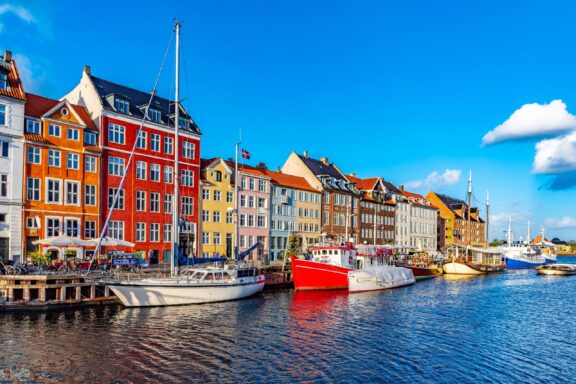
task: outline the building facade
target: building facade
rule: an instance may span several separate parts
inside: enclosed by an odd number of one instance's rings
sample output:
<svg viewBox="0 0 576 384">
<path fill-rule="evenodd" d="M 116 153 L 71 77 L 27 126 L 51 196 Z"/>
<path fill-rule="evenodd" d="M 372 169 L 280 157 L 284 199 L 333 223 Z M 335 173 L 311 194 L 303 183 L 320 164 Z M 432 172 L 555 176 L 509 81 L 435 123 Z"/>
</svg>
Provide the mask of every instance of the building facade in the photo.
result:
<svg viewBox="0 0 576 384">
<path fill-rule="evenodd" d="M 100 202 L 101 150 L 98 145 L 99 133 L 84 107 L 70 104 L 65 100 L 60 101 L 42 97 L 28 93 L 25 111 L 25 152 L 24 179 L 25 191 L 24 195 L 25 253 L 39 249 L 33 242 L 40 239 L 64 235 L 86 239 L 94 239 L 100 235 Z M 67 250 L 79 257 L 91 256 L 94 250 L 80 248 Z M 62 249 L 57 247 L 43 247 L 43 251 L 50 252 L 63 259 Z"/>
<path fill-rule="evenodd" d="M 438 210 L 427 200 L 421 195 L 415 193 L 407 192 L 401 187 L 402 192 L 410 204 L 410 237 L 409 244 L 411 248 L 428 252 L 434 252 L 438 250 L 437 237 Z"/>
<path fill-rule="evenodd" d="M 399 189 L 392 183 L 383 179 L 382 178 L 383 189 L 387 196 L 394 204 L 395 209 L 394 230 L 394 246 L 410 248 L 410 204 L 400 189 Z"/>
<path fill-rule="evenodd" d="M 224 256 L 228 258 L 233 258 L 234 240 L 235 233 L 234 216 L 234 193 L 233 174 L 234 170 L 220 158 L 202 159 L 201 182 L 200 215 L 201 219 L 200 230 L 201 235 L 200 254 L 203 257 L 217 257 Z"/>
<path fill-rule="evenodd" d="M 24 124 L 25 93 L 17 67 L 10 51 L 6 51 L 4 56 L 0 56 L 0 260 L 5 262 L 9 260 L 24 261 L 22 234 L 23 174 Z"/>
<path fill-rule="evenodd" d="M 322 222 L 321 235 L 340 243 L 351 240 L 357 243 L 360 239 L 359 222 L 361 193 L 350 180 L 346 178 L 336 165 L 330 163 L 328 158 L 314 159 L 310 158 L 306 152 L 301 156 L 292 151 L 282 168 L 282 172 L 302 177 L 316 190 L 322 193 L 321 202 L 321 216 Z"/>
<path fill-rule="evenodd" d="M 107 230 L 108 236 L 133 242 L 135 246 L 125 251 L 142 251 L 150 263 L 166 263 L 171 260 L 172 224 L 172 209 L 174 194 L 174 178 L 178 177 L 180 182 L 178 207 L 180 228 L 180 251 L 187 256 L 196 255 L 198 250 L 198 207 L 200 164 L 200 131 L 192 119 L 181 106 L 179 122 L 179 147 L 175 148 L 174 122 L 175 116 L 175 102 L 153 95 L 150 107 L 146 114 L 146 108 L 151 97 L 149 93 L 140 91 L 93 76 L 86 66 L 79 84 L 64 98 L 86 108 L 101 133 L 103 176 L 101 181 L 102 195 L 101 214 L 104 221 L 118 196 Z M 178 151 L 180 173 L 174 174 L 174 151 Z M 130 168 L 126 169 L 132 148 L 136 150 Z M 120 189 L 120 182 L 125 171 L 127 173 L 124 185 Z M 140 136 L 136 135 L 142 125 Z"/>
<path fill-rule="evenodd" d="M 447 246 L 451 244 L 456 244 L 478 246 L 485 246 L 485 222 L 479 215 L 479 211 L 477 207 L 470 207 L 470 219 L 468 216 L 468 204 L 462 200 L 431 191 L 426 195 L 426 199 L 432 203 L 439 211 L 440 222 L 445 228 L 438 230 L 438 233 L 444 233 L 444 238 L 438 241 L 439 245 Z"/>
</svg>

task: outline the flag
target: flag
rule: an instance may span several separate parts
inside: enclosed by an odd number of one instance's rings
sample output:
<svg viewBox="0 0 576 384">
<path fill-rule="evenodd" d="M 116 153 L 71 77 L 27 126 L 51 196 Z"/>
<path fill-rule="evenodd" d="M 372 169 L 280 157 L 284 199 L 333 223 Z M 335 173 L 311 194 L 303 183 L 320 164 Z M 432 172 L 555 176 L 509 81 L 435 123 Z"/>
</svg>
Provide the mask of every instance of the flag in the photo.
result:
<svg viewBox="0 0 576 384">
<path fill-rule="evenodd" d="M 242 149 L 242 158 L 248 159 L 249 160 L 251 156 L 251 154 L 247 151 L 244 149 Z"/>
</svg>

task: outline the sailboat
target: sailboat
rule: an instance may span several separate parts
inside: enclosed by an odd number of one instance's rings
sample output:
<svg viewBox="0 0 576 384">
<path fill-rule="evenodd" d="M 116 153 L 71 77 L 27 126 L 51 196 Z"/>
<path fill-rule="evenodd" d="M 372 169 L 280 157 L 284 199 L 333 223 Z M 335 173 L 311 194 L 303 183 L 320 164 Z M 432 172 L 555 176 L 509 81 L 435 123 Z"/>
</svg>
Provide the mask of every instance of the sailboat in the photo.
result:
<svg viewBox="0 0 576 384">
<path fill-rule="evenodd" d="M 443 270 L 445 274 L 471 275 L 476 275 L 491 272 L 500 272 L 506 270 L 506 265 L 503 260 L 502 252 L 499 248 L 491 247 L 486 248 L 478 247 L 474 247 L 470 245 L 471 232 L 471 208 L 472 186 L 472 174 L 471 171 L 468 182 L 467 209 L 468 238 L 467 245 L 457 244 L 451 245 L 447 250 L 449 256 L 447 261 L 443 265 Z M 487 206 L 489 202 L 487 198 Z"/>
<path fill-rule="evenodd" d="M 117 280 L 106 283 L 124 305 L 128 307 L 163 306 L 196 304 L 234 300 L 244 298 L 258 293 L 264 288 L 265 278 L 256 268 L 241 265 L 241 259 L 251 251 L 254 247 L 238 255 L 238 235 L 235 240 L 235 252 L 237 261 L 235 265 L 214 263 L 214 265 L 204 267 L 188 266 L 181 268 L 177 267 L 179 257 L 171 257 L 171 277 L 161 278 L 151 278 L 134 281 Z M 179 255 L 178 188 L 179 183 L 178 172 L 179 151 L 175 150 L 174 204 L 172 204 L 172 226 L 173 230 L 172 249 L 172 255 Z M 176 45 L 175 124 L 175 148 L 179 148 L 179 46 L 181 22 L 175 21 Z M 235 212 L 238 213 L 238 194 L 236 190 L 235 207 Z M 236 145 L 236 165 L 238 162 L 238 145 Z M 236 236 L 237 232 L 238 220 L 236 220 Z M 236 181 L 238 171 L 236 166 Z"/>
</svg>

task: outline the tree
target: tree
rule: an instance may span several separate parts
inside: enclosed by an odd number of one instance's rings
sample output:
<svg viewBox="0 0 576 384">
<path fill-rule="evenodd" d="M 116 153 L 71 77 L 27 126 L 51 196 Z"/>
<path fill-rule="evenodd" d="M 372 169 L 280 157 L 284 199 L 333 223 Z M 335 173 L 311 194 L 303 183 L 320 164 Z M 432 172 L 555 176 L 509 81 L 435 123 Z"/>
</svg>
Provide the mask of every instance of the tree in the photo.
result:
<svg viewBox="0 0 576 384">
<path fill-rule="evenodd" d="M 494 239 L 488 244 L 492 247 L 498 247 L 503 245 L 507 242 L 504 240 Z"/>
</svg>

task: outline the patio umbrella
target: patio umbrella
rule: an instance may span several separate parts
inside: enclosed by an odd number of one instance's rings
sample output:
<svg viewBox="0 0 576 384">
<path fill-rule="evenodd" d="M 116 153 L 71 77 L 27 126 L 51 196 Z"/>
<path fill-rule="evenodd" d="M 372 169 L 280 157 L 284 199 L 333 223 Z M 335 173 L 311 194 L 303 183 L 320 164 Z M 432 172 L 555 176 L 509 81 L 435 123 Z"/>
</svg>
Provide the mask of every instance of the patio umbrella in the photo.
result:
<svg viewBox="0 0 576 384">
<path fill-rule="evenodd" d="M 34 245 L 50 245 L 59 247 L 78 246 L 89 246 L 93 244 L 89 241 L 81 239 L 80 238 L 61 235 L 62 236 L 51 237 L 39 240 L 33 242 Z"/>
<path fill-rule="evenodd" d="M 101 246 L 115 246 L 128 247 L 132 247 L 136 244 L 123 240 L 117 239 L 107 236 L 102 239 Z M 92 239 L 94 240 L 89 240 L 90 245 L 96 246 L 98 243 L 98 239 Z"/>
</svg>

